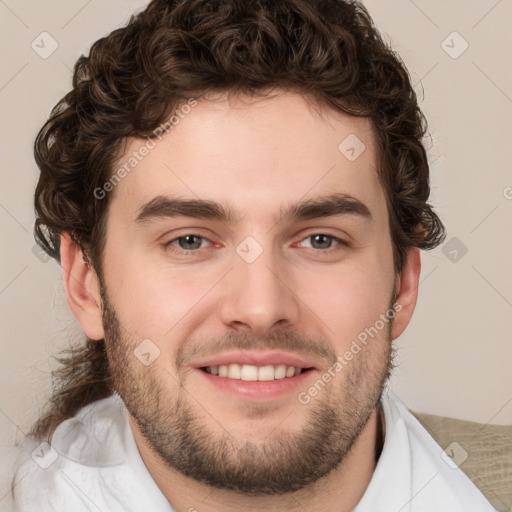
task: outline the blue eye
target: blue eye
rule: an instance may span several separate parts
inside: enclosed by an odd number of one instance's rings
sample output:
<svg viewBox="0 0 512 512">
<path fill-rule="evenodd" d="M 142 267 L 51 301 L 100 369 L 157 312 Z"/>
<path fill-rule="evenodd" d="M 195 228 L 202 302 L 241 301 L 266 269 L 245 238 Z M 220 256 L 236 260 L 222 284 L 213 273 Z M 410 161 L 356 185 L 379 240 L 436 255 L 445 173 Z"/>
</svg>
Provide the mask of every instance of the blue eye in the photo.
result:
<svg viewBox="0 0 512 512">
<path fill-rule="evenodd" d="M 344 241 L 336 237 L 329 235 L 320 233 L 311 235 L 303 239 L 301 243 L 308 240 L 310 241 L 309 247 L 314 249 L 318 249 L 324 251 L 328 251 L 329 249 L 336 250 L 338 245 L 347 245 Z"/>
<path fill-rule="evenodd" d="M 186 252 L 192 252 L 200 249 L 204 247 L 203 242 L 208 242 L 208 239 L 199 235 L 192 234 L 188 234 L 174 239 L 165 244 L 166 247 L 173 246 L 182 250 Z"/>
<path fill-rule="evenodd" d="M 318 234 L 308 237 L 310 238 L 312 247 L 316 248 L 317 249 L 327 249 L 332 247 L 334 240 L 334 238 L 330 236 L 322 234 Z"/>
<path fill-rule="evenodd" d="M 207 249 L 212 243 L 207 237 L 191 233 L 173 239 L 163 244 L 165 249 L 178 255 L 194 254 L 202 249 Z M 337 237 L 323 233 L 316 233 L 305 237 L 295 246 L 304 247 L 315 250 L 315 252 L 327 255 L 335 252 L 348 245 L 345 241 Z"/>
</svg>

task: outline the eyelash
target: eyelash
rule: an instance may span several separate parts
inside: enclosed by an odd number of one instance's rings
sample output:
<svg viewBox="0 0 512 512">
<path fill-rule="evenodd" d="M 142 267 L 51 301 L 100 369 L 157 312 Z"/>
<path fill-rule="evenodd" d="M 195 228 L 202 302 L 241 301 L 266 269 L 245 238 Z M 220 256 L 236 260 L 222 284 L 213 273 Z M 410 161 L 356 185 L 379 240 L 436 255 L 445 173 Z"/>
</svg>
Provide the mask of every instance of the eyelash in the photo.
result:
<svg viewBox="0 0 512 512">
<path fill-rule="evenodd" d="M 192 255 L 204 248 L 188 250 L 181 249 L 175 246 L 174 243 L 187 237 L 195 237 L 211 242 L 207 237 L 193 233 L 189 233 L 175 238 L 163 244 L 164 248 L 176 254 L 181 255 L 185 254 L 188 255 Z M 334 247 L 330 247 L 326 249 L 316 249 L 316 251 L 326 255 L 329 255 L 340 250 L 340 246 L 348 247 L 349 244 L 343 240 L 333 235 L 327 234 L 320 232 L 308 235 L 299 241 L 302 242 L 313 237 L 321 235 L 328 238 L 337 243 Z"/>
<path fill-rule="evenodd" d="M 327 233 L 317 232 L 319 233 L 314 233 L 307 236 L 302 239 L 301 242 L 305 241 L 305 240 L 313 238 L 313 237 L 321 235 L 332 240 L 332 241 L 337 243 L 333 246 L 326 249 L 320 249 L 310 248 L 325 255 L 329 255 L 333 253 L 337 252 L 343 247 L 348 247 L 348 243 L 344 241 L 344 240 L 333 235 L 325 234 Z"/>
</svg>

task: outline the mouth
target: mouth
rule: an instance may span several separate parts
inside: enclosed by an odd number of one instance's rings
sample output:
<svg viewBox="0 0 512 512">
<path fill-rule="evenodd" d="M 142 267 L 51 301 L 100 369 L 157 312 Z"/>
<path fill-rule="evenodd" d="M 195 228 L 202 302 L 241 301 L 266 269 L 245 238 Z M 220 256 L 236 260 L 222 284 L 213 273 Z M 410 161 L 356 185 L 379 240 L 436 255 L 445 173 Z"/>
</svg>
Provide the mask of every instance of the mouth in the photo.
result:
<svg viewBox="0 0 512 512">
<path fill-rule="evenodd" d="M 302 368 L 283 364 L 275 365 L 267 365 L 261 366 L 233 363 L 228 365 L 212 366 L 206 366 L 199 369 L 211 375 L 249 382 L 260 381 L 271 381 L 283 379 L 288 379 L 307 371 L 312 368 Z"/>
<path fill-rule="evenodd" d="M 206 379 L 207 384 L 222 392 L 226 392 L 243 398 L 258 399 L 265 399 L 276 398 L 287 393 L 298 392 L 302 389 L 306 389 L 308 382 L 313 374 L 319 371 L 317 366 L 293 354 L 277 352 L 238 351 L 225 354 L 195 364 L 195 370 Z"/>
</svg>

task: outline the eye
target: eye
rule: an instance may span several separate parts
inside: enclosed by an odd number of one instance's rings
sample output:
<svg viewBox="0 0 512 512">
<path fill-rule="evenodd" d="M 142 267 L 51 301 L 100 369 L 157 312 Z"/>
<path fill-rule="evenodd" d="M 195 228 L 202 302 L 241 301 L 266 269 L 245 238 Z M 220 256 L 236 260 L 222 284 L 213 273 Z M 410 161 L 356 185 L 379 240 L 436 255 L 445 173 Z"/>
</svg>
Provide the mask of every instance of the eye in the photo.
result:
<svg viewBox="0 0 512 512">
<path fill-rule="evenodd" d="M 205 237 L 198 235 L 192 234 L 189 234 L 176 238 L 166 243 L 165 246 L 172 249 L 175 247 L 179 250 L 180 249 L 184 252 L 193 252 L 205 247 L 208 244 L 209 240 Z"/>
<path fill-rule="evenodd" d="M 309 236 L 303 239 L 298 245 L 304 244 L 304 242 L 309 241 L 309 245 L 306 246 L 326 252 L 335 251 L 339 245 L 347 245 L 344 241 L 334 236 L 321 233 L 317 233 Z"/>
</svg>

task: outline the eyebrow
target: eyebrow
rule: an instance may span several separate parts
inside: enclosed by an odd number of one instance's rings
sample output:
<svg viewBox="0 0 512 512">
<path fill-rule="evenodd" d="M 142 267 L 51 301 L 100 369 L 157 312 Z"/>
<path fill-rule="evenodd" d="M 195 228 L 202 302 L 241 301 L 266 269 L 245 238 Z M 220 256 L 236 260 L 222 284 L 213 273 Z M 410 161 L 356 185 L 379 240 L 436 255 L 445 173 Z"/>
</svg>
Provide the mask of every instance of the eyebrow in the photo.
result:
<svg viewBox="0 0 512 512">
<path fill-rule="evenodd" d="M 135 223 L 144 224 L 162 218 L 171 218 L 180 216 L 201 219 L 215 220 L 228 224 L 235 224 L 241 219 L 240 215 L 232 208 L 210 200 L 194 199 L 182 199 L 165 196 L 158 196 L 141 206 Z M 372 220 L 372 215 L 368 207 L 361 201 L 348 194 L 332 194 L 320 198 L 303 201 L 281 208 L 280 216 L 274 217 L 275 224 L 284 221 L 289 222 L 326 217 L 348 215 L 360 217 L 368 221 Z"/>
<path fill-rule="evenodd" d="M 317 218 L 346 215 L 350 215 L 357 216 L 369 221 L 372 220 L 372 215 L 369 209 L 363 202 L 348 194 L 332 194 L 321 198 L 303 201 L 281 209 L 281 216 L 275 222 L 283 220 L 290 222 L 301 220 L 308 220 Z"/>
</svg>

